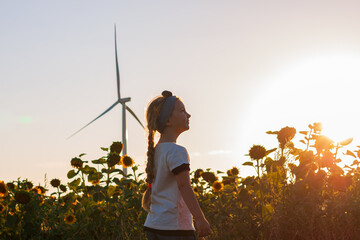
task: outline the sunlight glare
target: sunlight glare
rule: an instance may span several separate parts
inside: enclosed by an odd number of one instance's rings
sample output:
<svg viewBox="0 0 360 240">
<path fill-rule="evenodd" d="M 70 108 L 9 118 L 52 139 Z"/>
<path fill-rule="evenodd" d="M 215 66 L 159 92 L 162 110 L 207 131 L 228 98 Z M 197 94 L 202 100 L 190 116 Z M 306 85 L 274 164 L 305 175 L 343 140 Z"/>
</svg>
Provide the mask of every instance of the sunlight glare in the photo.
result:
<svg viewBox="0 0 360 240">
<path fill-rule="evenodd" d="M 269 130 L 280 130 L 281 127 L 290 126 L 294 127 L 299 131 L 308 130 L 307 126 L 311 123 L 318 122 L 323 123 L 323 134 L 329 137 L 336 142 L 352 137 L 354 137 L 354 142 L 360 145 L 360 127 L 358 119 L 360 110 L 357 106 L 360 75 L 360 56 L 348 54 L 332 54 L 334 55 L 316 56 L 303 59 L 292 65 L 285 67 L 285 71 L 277 75 L 270 77 L 265 82 L 259 89 L 258 94 L 251 103 L 248 104 L 247 114 L 248 118 L 244 130 L 246 136 L 251 136 L 255 129 L 264 133 Z M 259 110 L 260 112 L 263 117 L 259 117 Z M 257 143 L 262 139 L 256 139 Z"/>
</svg>

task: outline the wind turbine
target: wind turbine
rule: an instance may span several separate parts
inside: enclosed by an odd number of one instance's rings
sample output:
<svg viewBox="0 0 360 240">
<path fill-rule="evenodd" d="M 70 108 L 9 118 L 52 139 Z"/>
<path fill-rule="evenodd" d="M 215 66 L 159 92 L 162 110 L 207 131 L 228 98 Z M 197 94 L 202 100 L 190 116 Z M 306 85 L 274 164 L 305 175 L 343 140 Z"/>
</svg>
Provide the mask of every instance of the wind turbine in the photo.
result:
<svg viewBox="0 0 360 240">
<path fill-rule="evenodd" d="M 114 25 L 115 47 L 115 59 L 116 65 L 117 87 L 117 94 L 118 98 L 114 104 L 113 104 L 101 114 L 83 127 L 69 137 L 68 138 L 68 139 L 75 135 L 82 130 L 98 119 L 104 115 L 112 109 L 118 104 L 122 104 L 122 134 L 123 152 L 122 150 L 123 155 L 127 155 L 127 148 L 126 127 L 126 110 L 135 118 L 140 125 L 144 128 L 144 126 L 131 108 L 126 105 L 126 102 L 128 102 L 132 99 L 129 97 L 125 98 L 121 98 L 120 91 L 120 76 L 118 62 L 117 50 L 116 31 L 116 25 Z M 124 168 L 124 173 L 127 174 L 127 168 Z"/>
</svg>

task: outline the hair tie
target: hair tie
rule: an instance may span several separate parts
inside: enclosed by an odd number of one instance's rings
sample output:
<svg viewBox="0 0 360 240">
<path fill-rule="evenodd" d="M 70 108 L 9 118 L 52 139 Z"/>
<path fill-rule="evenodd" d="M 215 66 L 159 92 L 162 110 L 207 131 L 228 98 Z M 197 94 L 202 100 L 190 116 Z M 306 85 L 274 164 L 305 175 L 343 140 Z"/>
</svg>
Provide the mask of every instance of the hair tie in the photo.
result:
<svg viewBox="0 0 360 240">
<path fill-rule="evenodd" d="M 163 91 L 162 95 L 166 98 L 166 99 L 162 107 L 159 115 L 157 119 L 157 129 L 161 134 L 165 128 L 167 122 L 170 117 L 172 112 L 174 108 L 175 103 L 177 99 L 177 97 L 176 96 L 172 96 L 172 93 L 168 91 Z"/>
</svg>

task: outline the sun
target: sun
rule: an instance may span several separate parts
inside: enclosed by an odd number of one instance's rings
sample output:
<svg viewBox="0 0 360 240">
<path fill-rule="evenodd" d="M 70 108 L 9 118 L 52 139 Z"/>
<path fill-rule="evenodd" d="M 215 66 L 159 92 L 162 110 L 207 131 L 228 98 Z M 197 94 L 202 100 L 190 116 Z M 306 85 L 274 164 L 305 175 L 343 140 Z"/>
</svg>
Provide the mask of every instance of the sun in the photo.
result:
<svg viewBox="0 0 360 240">
<path fill-rule="evenodd" d="M 360 128 L 358 121 L 359 111 L 357 107 L 358 97 L 357 97 L 360 84 L 360 56 L 355 56 L 348 54 L 333 54 L 308 58 L 299 63 L 288 72 L 286 78 L 295 83 L 296 87 L 292 93 L 293 101 L 289 101 L 301 110 L 304 114 L 315 121 L 322 122 L 324 129 L 323 133 L 331 138 L 335 141 L 340 141 L 350 137 L 360 136 Z"/>
<path fill-rule="evenodd" d="M 349 147 L 360 145 L 360 109 L 358 106 L 358 95 L 360 84 L 360 56 L 347 53 L 332 53 L 332 54 L 308 56 L 289 63 L 285 63 L 281 71 L 275 72 L 270 76 L 264 78 L 262 84 L 257 86 L 256 92 L 252 93 L 252 97 L 247 103 L 247 108 L 242 114 L 244 119 L 240 133 L 244 151 L 249 148 L 251 143 L 262 144 L 269 149 L 277 146 L 277 139 L 272 136 L 264 134 L 267 131 L 279 130 L 285 126 L 294 127 L 299 131 L 308 130 L 308 124 L 320 121 L 323 125 L 323 134 L 337 142 L 353 137 L 353 142 Z"/>
<path fill-rule="evenodd" d="M 315 56 L 302 59 L 285 68 L 286 70 L 266 80 L 261 92 L 251 107 L 255 109 L 262 109 L 262 115 L 268 115 L 266 123 L 267 127 L 282 125 L 290 125 L 306 127 L 308 123 L 317 122 L 323 122 L 324 133 L 335 141 L 340 141 L 346 138 L 360 136 L 360 126 L 358 118 L 360 109 L 357 105 L 358 101 L 358 94 L 360 83 L 360 56 L 356 56 L 349 54 L 330 54 L 332 55 Z"/>
</svg>

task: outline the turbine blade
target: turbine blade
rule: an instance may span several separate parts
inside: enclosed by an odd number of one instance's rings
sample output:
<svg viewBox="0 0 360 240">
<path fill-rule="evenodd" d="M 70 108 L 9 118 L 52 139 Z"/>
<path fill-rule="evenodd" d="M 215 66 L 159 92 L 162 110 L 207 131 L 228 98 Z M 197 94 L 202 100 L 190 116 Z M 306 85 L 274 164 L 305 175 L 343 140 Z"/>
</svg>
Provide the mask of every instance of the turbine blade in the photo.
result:
<svg viewBox="0 0 360 240">
<path fill-rule="evenodd" d="M 117 85 L 117 89 L 118 99 L 120 99 L 121 98 L 120 93 L 120 76 L 118 63 L 117 48 L 116 31 L 116 23 L 114 26 L 115 45 L 115 53 L 116 69 Z"/>
<path fill-rule="evenodd" d="M 75 135 L 82 130 L 92 123 L 99 118 L 108 112 L 119 103 L 117 100 L 116 102 L 101 114 L 90 122 L 83 127 L 79 130 L 73 134 L 69 137 L 66 139 L 68 139 Z"/>
<path fill-rule="evenodd" d="M 128 110 L 131 115 L 135 118 L 142 127 L 144 130 L 145 128 L 139 119 L 133 111 L 126 105 L 124 106 L 126 106 L 126 110 Z"/>
</svg>

